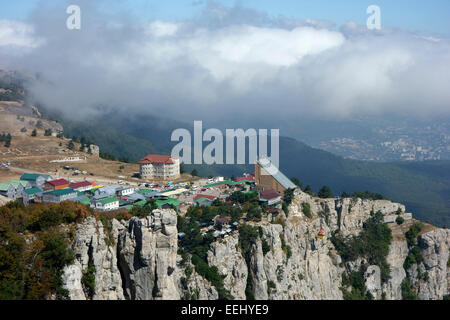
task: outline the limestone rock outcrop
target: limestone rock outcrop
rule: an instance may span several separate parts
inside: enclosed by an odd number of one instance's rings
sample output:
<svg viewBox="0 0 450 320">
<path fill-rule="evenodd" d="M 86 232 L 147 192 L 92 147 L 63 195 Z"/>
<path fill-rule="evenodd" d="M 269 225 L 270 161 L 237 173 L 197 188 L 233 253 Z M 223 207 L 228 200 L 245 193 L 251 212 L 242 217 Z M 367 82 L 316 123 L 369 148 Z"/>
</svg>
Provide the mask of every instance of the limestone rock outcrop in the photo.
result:
<svg viewBox="0 0 450 320">
<path fill-rule="evenodd" d="M 364 222 L 371 217 L 371 213 L 379 211 L 386 216 L 394 215 L 399 211 L 406 212 L 403 205 L 385 200 L 347 199 L 317 199 L 296 190 L 287 217 L 282 212 L 278 221 L 251 223 L 261 232 L 251 250 L 247 264 L 240 247 L 238 229 L 227 237 L 213 241 L 207 254 L 207 263 L 218 268 L 219 273 L 224 276 L 224 287 L 236 299 L 246 299 L 247 282 L 251 283 L 251 292 L 255 299 L 294 299 L 298 300 L 343 299 L 342 276 L 344 272 L 358 271 L 363 264 L 365 286 L 375 299 L 402 300 L 402 281 L 408 280 L 420 299 L 440 299 L 449 294 L 449 267 L 450 230 L 431 227 L 419 235 L 418 242 L 423 260 L 408 270 L 404 270 L 404 262 L 410 250 L 404 237 L 397 236 L 391 241 L 387 258 L 391 271 L 389 280 L 382 284 L 380 266 L 370 264 L 363 258 L 344 263 L 328 237 L 339 229 L 344 236 L 357 235 L 362 230 Z M 204 300 L 219 299 L 218 291 L 211 283 L 199 275 L 190 261 L 181 263 L 182 257 L 178 255 L 177 218 L 175 211 L 157 209 L 144 218 L 135 217 L 127 221 L 112 220 L 107 228 L 91 216 L 76 227 L 75 239 L 72 245 L 76 258 L 73 264 L 65 268 L 63 278 L 71 299 L 134 299 L 138 300 L 167 299 L 197 299 Z M 89 298 L 81 280 L 90 266 L 95 266 L 95 294 Z M 321 226 L 328 238 L 322 239 L 316 237 Z M 388 224 L 391 229 L 396 226 L 395 222 Z"/>
<path fill-rule="evenodd" d="M 175 280 L 174 273 L 176 266 L 178 244 L 177 244 L 176 213 L 172 210 L 154 210 L 150 215 L 145 218 L 141 219 L 135 217 L 130 219 L 126 227 L 126 232 L 122 232 L 119 236 L 118 243 L 119 263 L 124 279 L 124 289 L 129 297 L 134 300 L 150 300 L 154 299 L 171 300 L 180 298 Z"/>
<path fill-rule="evenodd" d="M 94 217 L 89 217 L 84 222 L 77 226 L 75 237 L 72 247 L 75 254 L 75 263 L 65 268 L 64 273 L 63 280 L 69 292 L 71 300 L 83 300 L 87 298 L 85 293 L 82 288 L 82 276 L 90 264 L 94 266 L 95 270 L 95 294 L 91 298 L 95 300 L 120 300 L 124 299 L 121 276 L 117 264 L 117 247 L 116 240 L 122 227 L 118 220 L 113 220 L 111 230 L 106 231 L 101 221 L 97 221 Z"/>
</svg>

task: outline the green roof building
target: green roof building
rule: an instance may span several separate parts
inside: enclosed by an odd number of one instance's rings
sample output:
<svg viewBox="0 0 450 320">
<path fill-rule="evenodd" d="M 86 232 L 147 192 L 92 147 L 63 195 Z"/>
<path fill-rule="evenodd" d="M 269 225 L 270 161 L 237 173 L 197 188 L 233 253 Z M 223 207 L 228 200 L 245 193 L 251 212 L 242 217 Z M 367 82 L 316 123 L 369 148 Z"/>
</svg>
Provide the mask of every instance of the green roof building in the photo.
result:
<svg viewBox="0 0 450 320">
<path fill-rule="evenodd" d="M 48 203 L 59 203 L 63 201 L 72 200 L 73 200 L 78 197 L 78 192 L 70 188 L 65 189 L 56 190 L 52 191 L 44 192 L 43 197 L 43 202 Z"/>
<path fill-rule="evenodd" d="M 31 187 L 30 183 L 26 181 L 15 180 L 11 180 L 9 181 L 0 183 L 0 194 L 7 197 L 8 198 L 12 199 L 16 199 L 22 197 L 24 189 L 31 188 Z"/>
<path fill-rule="evenodd" d="M 31 186 L 41 188 L 45 181 L 51 178 L 49 175 L 40 174 L 34 173 L 24 173 L 20 178 L 21 181 L 25 181 L 31 184 Z"/>
<path fill-rule="evenodd" d="M 24 192 L 25 193 L 28 195 L 32 195 L 42 192 L 42 190 L 36 187 L 33 188 L 25 189 Z"/>
<path fill-rule="evenodd" d="M 106 211 L 116 210 L 119 209 L 119 199 L 114 197 L 108 197 L 110 198 L 105 198 L 97 201 L 96 204 L 96 209 Z"/>
<path fill-rule="evenodd" d="M 156 204 L 158 207 L 159 208 L 163 208 L 169 205 L 172 205 L 176 207 L 184 202 L 179 200 L 178 200 L 170 198 L 166 200 L 155 200 Z"/>
<path fill-rule="evenodd" d="M 231 180 L 225 180 L 220 182 L 204 185 L 206 186 L 203 187 L 207 188 L 221 185 L 227 184 L 230 184 L 234 182 Z"/>
</svg>

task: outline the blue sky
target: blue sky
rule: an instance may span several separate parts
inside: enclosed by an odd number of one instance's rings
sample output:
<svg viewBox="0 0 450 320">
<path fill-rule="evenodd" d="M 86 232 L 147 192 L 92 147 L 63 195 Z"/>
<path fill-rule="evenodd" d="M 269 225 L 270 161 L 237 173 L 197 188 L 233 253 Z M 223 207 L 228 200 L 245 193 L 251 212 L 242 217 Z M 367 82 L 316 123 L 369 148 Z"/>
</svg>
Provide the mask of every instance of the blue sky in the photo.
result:
<svg viewBox="0 0 450 320">
<path fill-rule="evenodd" d="M 382 22 L 383 26 L 400 28 L 412 31 L 427 32 L 435 34 L 450 34 L 450 20 L 448 16 L 450 12 L 450 0 L 444 0 L 315 0 L 217 0 L 220 4 L 228 6 L 238 5 L 259 10 L 273 16 L 282 15 L 289 18 L 313 18 L 333 21 L 339 25 L 350 20 L 354 21 L 360 24 L 364 24 L 367 18 L 365 10 L 369 5 L 374 4 L 380 6 L 382 13 Z M 108 0 L 108 7 L 114 11 L 125 8 L 135 13 L 145 20 L 152 20 L 156 19 L 174 21 L 192 17 L 202 9 L 206 1 L 198 0 Z M 49 2 L 63 4 L 64 0 L 30 0 L 22 1 L 0 0 L 1 6 L 0 18 L 25 20 L 27 16 L 39 2 L 45 3 Z M 67 1 L 76 4 L 78 0 Z"/>
</svg>

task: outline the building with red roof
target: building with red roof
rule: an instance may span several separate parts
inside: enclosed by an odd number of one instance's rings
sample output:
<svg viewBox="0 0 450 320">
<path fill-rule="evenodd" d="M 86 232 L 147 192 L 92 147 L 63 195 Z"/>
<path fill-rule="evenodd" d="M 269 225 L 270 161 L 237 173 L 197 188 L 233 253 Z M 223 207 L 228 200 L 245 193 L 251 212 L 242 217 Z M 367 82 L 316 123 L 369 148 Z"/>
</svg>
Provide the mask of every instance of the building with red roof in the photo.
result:
<svg viewBox="0 0 450 320">
<path fill-rule="evenodd" d="M 77 191 L 82 192 L 86 191 L 91 190 L 93 186 L 91 182 L 87 181 L 83 181 L 81 182 L 72 183 L 68 186 L 71 188 Z"/>
<path fill-rule="evenodd" d="M 235 182 L 246 181 L 255 181 L 255 179 L 253 175 L 247 174 L 249 175 L 242 176 L 244 177 L 240 177 L 236 179 L 235 178 Z"/>
<path fill-rule="evenodd" d="M 204 198 L 208 199 L 212 201 L 213 201 L 218 197 L 210 195 L 199 194 L 194 197 L 194 201 L 197 201 L 199 199 Z"/>
<path fill-rule="evenodd" d="M 180 162 L 179 158 L 166 155 L 155 155 L 149 154 L 143 158 L 138 162 L 140 165 L 140 174 L 143 179 L 147 178 L 160 179 L 171 179 L 176 178 L 180 176 Z"/>
<path fill-rule="evenodd" d="M 65 179 L 56 179 L 58 180 L 53 180 L 45 182 L 43 186 L 43 190 L 45 191 L 52 190 L 59 190 L 69 188 L 69 181 L 68 181 Z"/>
<path fill-rule="evenodd" d="M 270 206 L 279 204 L 281 201 L 281 196 L 279 192 L 271 189 L 267 190 L 265 190 L 260 193 L 260 201 L 267 202 L 268 205 Z"/>
</svg>

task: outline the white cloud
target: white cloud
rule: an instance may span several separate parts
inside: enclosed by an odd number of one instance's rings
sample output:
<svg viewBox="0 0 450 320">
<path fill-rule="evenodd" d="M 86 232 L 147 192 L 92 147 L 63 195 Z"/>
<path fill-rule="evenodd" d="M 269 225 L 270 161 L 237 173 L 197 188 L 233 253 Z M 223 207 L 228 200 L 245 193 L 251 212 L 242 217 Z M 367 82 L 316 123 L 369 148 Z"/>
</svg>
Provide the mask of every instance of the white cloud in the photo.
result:
<svg viewBox="0 0 450 320">
<path fill-rule="evenodd" d="M 75 33 L 54 26 L 62 22 L 49 19 L 44 26 L 3 21 L 4 38 L 0 37 L 0 54 L 3 46 L 13 43 L 33 49 L 22 58 L 15 59 L 17 64 L 41 73 L 44 80 L 31 88 L 36 97 L 51 107 L 78 110 L 77 114 L 84 114 L 100 105 L 146 110 L 169 116 L 204 119 L 210 117 L 217 119 L 229 115 L 290 119 L 308 114 L 324 117 L 344 117 L 349 115 L 400 112 L 410 115 L 448 113 L 450 104 L 450 52 L 448 39 L 424 39 L 413 34 L 387 29 L 381 32 L 372 32 L 354 23 L 347 23 L 337 32 L 332 24 L 315 20 L 297 21 L 282 21 L 268 26 L 267 17 L 260 18 L 253 12 L 249 13 L 252 21 L 264 21 L 263 25 L 242 23 L 246 15 L 241 13 L 237 22 L 229 16 L 229 12 L 220 13 L 220 7 L 209 10 L 222 19 L 220 24 L 213 27 L 195 20 L 176 23 L 157 21 L 143 25 L 132 24 L 127 19 L 113 23 L 98 16 L 92 21 L 83 21 L 82 31 Z M 38 37 L 47 40 L 37 44 Z"/>
<path fill-rule="evenodd" d="M 158 20 L 148 24 L 148 30 L 150 35 L 157 37 L 162 37 L 171 36 L 175 35 L 178 29 L 178 24 L 166 22 Z"/>
<path fill-rule="evenodd" d="M 33 48 L 37 47 L 40 43 L 40 41 L 34 37 L 34 28 L 30 25 L 19 21 L 7 20 L 0 20 L 0 47 L 16 47 Z"/>
</svg>

